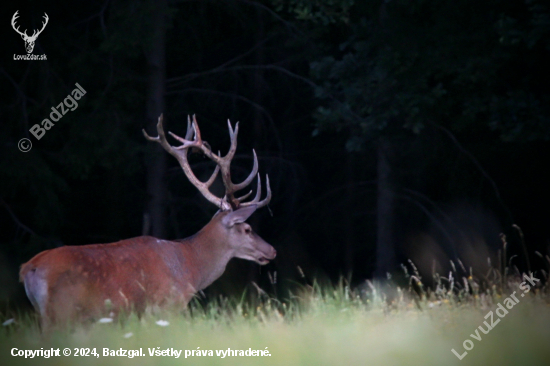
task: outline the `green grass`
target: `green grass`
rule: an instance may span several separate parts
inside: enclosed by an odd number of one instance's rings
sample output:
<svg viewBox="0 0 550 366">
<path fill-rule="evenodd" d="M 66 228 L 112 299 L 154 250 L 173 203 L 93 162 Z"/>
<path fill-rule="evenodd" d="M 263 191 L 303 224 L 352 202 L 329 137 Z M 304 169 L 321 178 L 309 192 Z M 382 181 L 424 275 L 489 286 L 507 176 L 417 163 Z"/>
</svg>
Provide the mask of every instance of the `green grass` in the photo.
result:
<svg viewBox="0 0 550 366">
<path fill-rule="evenodd" d="M 283 303 L 262 294 L 251 302 L 222 300 L 203 306 L 195 302 L 188 310 L 178 313 L 150 313 L 139 319 L 134 315 L 106 324 L 97 323 L 77 326 L 70 330 L 41 334 L 35 318 L 28 316 L 16 317 L 16 322 L 0 328 L 0 365 L 175 365 L 179 364 L 206 365 L 501 365 L 548 365 L 550 361 L 550 309 L 545 287 L 539 284 L 537 289 L 526 294 L 488 334 L 479 333 L 482 341 L 473 340 L 470 336 L 485 321 L 484 316 L 512 291 L 520 292 L 513 277 L 508 278 L 507 291 L 489 283 L 485 291 L 472 277 L 454 285 L 439 278 L 435 289 L 426 289 L 417 276 L 410 275 L 410 287 L 401 289 L 394 285 L 383 289 L 368 283 L 351 291 L 342 280 L 337 286 L 304 286 L 298 295 Z M 20 349 L 56 349 L 95 348 L 100 357 L 59 357 L 27 359 L 9 355 L 13 347 Z M 222 358 L 216 355 L 216 350 L 265 350 L 266 346 L 271 356 L 242 357 L 238 356 Z M 103 357 L 103 348 L 132 350 L 143 348 L 144 357 Z M 180 358 L 149 356 L 148 348 L 183 350 Z M 475 347 L 460 361 L 451 351 L 452 347 L 460 354 L 464 352 L 462 344 L 465 339 L 471 339 Z M 185 350 L 198 350 L 213 350 L 214 357 L 194 356 L 185 358 Z M 164 327 L 156 324 L 159 319 L 170 323 Z"/>
</svg>

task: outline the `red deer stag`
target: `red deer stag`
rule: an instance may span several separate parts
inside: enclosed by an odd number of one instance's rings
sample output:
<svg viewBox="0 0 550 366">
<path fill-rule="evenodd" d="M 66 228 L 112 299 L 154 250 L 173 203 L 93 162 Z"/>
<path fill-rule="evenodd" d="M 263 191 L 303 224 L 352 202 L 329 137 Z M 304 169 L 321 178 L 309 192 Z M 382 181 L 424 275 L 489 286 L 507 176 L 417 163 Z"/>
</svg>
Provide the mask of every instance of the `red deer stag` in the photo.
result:
<svg viewBox="0 0 550 366">
<path fill-rule="evenodd" d="M 147 236 L 143 236 L 108 244 L 98 244 L 78 246 L 65 246 L 41 252 L 21 267 L 20 276 L 29 299 L 40 316 L 43 329 L 54 323 L 97 318 L 107 311 L 106 303 L 110 303 L 110 311 L 134 310 L 141 314 L 147 305 L 164 305 L 168 303 L 185 306 L 196 292 L 205 288 L 222 275 L 229 260 L 236 257 L 254 261 L 264 266 L 277 255 L 275 249 L 256 234 L 245 221 L 258 208 L 267 205 L 271 198 L 269 179 L 266 175 L 267 197 L 261 200 L 261 183 L 259 173 L 255 198 L 250 201 L 243 202 L 252 192 L 236 198 L 235 193 L 249 185 L 255 179 L 258 169 L 257 155 L 253 152 L 254 162 L 251 174 L 242 183 L 234 184 L 231 179 L 230 166 L 237 147 L 238 122 L 233 130 L 228 120 L 231 144 L 229 151 L 224 157 L 213 153 L 207 143 L 203 142 L 195 117 L 188 124 L 185 138 L 169 133 L 183 145 L 171 146 L 167 140 L 163 128 L 162 114 L 157 125 L 158 137 L 151 137 L 143 130 L 144 135 L 148 140 L 157 142 L 169 153 L 177 159 L 190 182 L 202 193 L 206 199 L 220 208 L 207 225 L 194 235 L 185 239 L 169 241 Z M 198 180 L 192 171 L 187 158 L 188 148 L 197 148 L 217 164 L 211 177 L 205 182 Z M 225 195 L 219 198 L 209 190 L 220 170 L 225 188 Z"/>
</svg>

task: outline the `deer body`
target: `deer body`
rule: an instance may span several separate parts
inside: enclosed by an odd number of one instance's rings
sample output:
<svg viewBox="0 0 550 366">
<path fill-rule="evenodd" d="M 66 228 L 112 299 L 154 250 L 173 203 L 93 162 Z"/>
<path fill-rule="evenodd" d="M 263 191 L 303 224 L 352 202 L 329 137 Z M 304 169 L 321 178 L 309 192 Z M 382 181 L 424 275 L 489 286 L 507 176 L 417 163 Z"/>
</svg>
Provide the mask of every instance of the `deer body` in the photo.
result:
<svg viewBox="0 0 550 366">
<path fill-rule="evenodd" d="M 40 314 L 43 328 L 55 323 L 94 318 L 123 310 L 127 311 L 134 310 L 141 314 L 148 305 L 163 306 L 169 304 L 184 307 L 197 291 L 204 289 L 222 275 L 229 260 L 235 257 L 254 261 L 263 266 L 276 257 L 276 250 L 256 234 L 245 221 L 260 206 L 269 202 L 270 190 L 268 185 L 268 198 L 259 202 L 259 191 L 254 200 L 233 208 L 231 201 L 219 200 L 220 210 L 203 229 L 194 235 L 185 239 L 172 241 L 143 236 L 108 244 L 97 244 L 78 246 L 66 246 L 41 252 L 20 268 L 20 279 L 24 284 L 27 295 L 35 309 Z M 209 187 L 198 182 L 200 191 Z M 162 123 L 160 118 L 158 128 L 161 136 Z M 223 173 L 228 173 L 229 163 L 226 168 L 221 168 Z M 231 144 L 236 143 L 236 131 Z M 215 174 L 220 170 L 217 166 Z"/>
</svg>

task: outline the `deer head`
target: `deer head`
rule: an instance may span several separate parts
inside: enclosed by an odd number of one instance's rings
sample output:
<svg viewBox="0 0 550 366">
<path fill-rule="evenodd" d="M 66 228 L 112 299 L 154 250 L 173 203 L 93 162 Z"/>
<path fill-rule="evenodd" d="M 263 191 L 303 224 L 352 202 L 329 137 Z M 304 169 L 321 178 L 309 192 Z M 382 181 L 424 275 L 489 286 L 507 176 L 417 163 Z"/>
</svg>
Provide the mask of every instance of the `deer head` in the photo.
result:
<svg viewBox="0 0 550 366">
<path fill-rule="evenodd" d="M 230 172 L 230 165 L 236 151 L 239 126 L 238 122 L 233 129 L 228 119 L 228 125 L 231 144 L 228 152 L 224 157 L 214 154 L 208 144 L 203 141 L 195 116 L 192 121 L 188 118 L 187 132 L 184 139 L 170 132 L 168 133 L 183 145 L 173 147 L 168 142 L 163 127 L 163 116 L 161 115 L 158 121 L 157 127 L 158 137 L 151 137 L 143 130 L 144 135 L 147 139 L 158 143 L 168 152 L 177 159 L 188 179 L 201 193 L 206 199 L 217 206 L 221 211 L 212 219 L 211 224 L 222 226 L 225 233 L 220 233 L 219 237 L 225 237 L 225 243 L 229 246 L 233 256 L 254 261 L 262 265 L 266 264 L 275 257 L 276 253 L 274 249 L 256 234 L 252 230 L 249 224 L 245 223 L 246 219 L 258 208 L 265 206 L 270 202 L 272 194 L 268 177 L 266 174 L 266 183 L 267 193 L 264 199 L 260 200 L 262 194 L 261 179 L 258 173 L 258 160 L 255 151 L 253 150 L 254 161 L 252 170 L 248 177 L 242 182 L 237 184 L 233 183 Z M 209 179 L 205 183 L 198 180 L 190 167 L 187 156 L 190 148 L 196 148 L 217 164 L 215 170 Z M 210 188 L 220 171 L 225 189 L 224 197 L 219 197 L 210 192 Z M 234 196 L 237 192 L 247 187 L 257 175 L 257 187 L 255 196 L 251 201 L 243 202 L 251 195 L 252 191 L 239 197 Z"/>
</svg>

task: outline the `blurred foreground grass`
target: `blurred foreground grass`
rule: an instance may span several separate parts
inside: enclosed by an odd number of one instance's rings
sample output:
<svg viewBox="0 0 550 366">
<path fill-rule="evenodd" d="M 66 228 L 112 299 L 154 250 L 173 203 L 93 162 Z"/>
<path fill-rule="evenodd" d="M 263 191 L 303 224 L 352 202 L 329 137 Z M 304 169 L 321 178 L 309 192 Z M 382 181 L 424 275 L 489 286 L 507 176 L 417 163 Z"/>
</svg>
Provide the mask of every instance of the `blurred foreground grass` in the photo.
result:
<svg viewBox="0 0 550 366">
<path fill-rule="evenodd" d="M 527 293 L 525 297 L 517 296 L 519 302 L 500 320 L 494 309 L 515 289 L 503 293 L 490 289 L 482 293 L 466 286 L 460 291 L 447 287 L 445 292 L 403 291 L 395 287 L 387 291 L 393 293 L 392 298 L 372 284 L 352 291 L 343 282 L 334 287 L 309 286 L 284 304 L 261 293 L 254 304 L 222 300 L 203 306 L 197 303 L 183 313 L 151 313 L 139 319 L 135 316 L 110 323 L 96 323 L 78 327 L 69 331 L 58 331 L 45 335 L 41 334 L 35 319 L 27 316 L 15 317 L 14 323 L 0 327 L 0 365 L 305 365 L 550 365 L 550 304 L 543 288 Z M 28 359 L 10 356 L 13 348 L 24 350 L 69 348 L 74 355 L 75 348 L 95 348 L 98 356 L 79 357 L 67 356 Z M 230 356 L 223 358 L 216 356 L 216 350 L 267 350 L 271 356 L 259 357 Z M 133 350 L 142 348 L 144 357 L 103 357 L 103 348 Z M 493 310 L 494 322 L 499 321 L 487 335 L 478 330 L 480 341 L 470 337 L 481 324 L 486 330 L 484 315 Z M 149 356 L 148 348 L 183 350 L 180 356 Z M 454 348 L 461 355 L 464 351 L 463 343 L 468 338 L 474 346 L 461 361 L 450 351 Z M 185 358 L 185 350 L 213 350 L 214 356 L 194 356 Z M 157 324 L 160 319 L 168 322 L 164 326 Z M 511 282 L 518 293 L 517 282 Z"/>
</svg>

